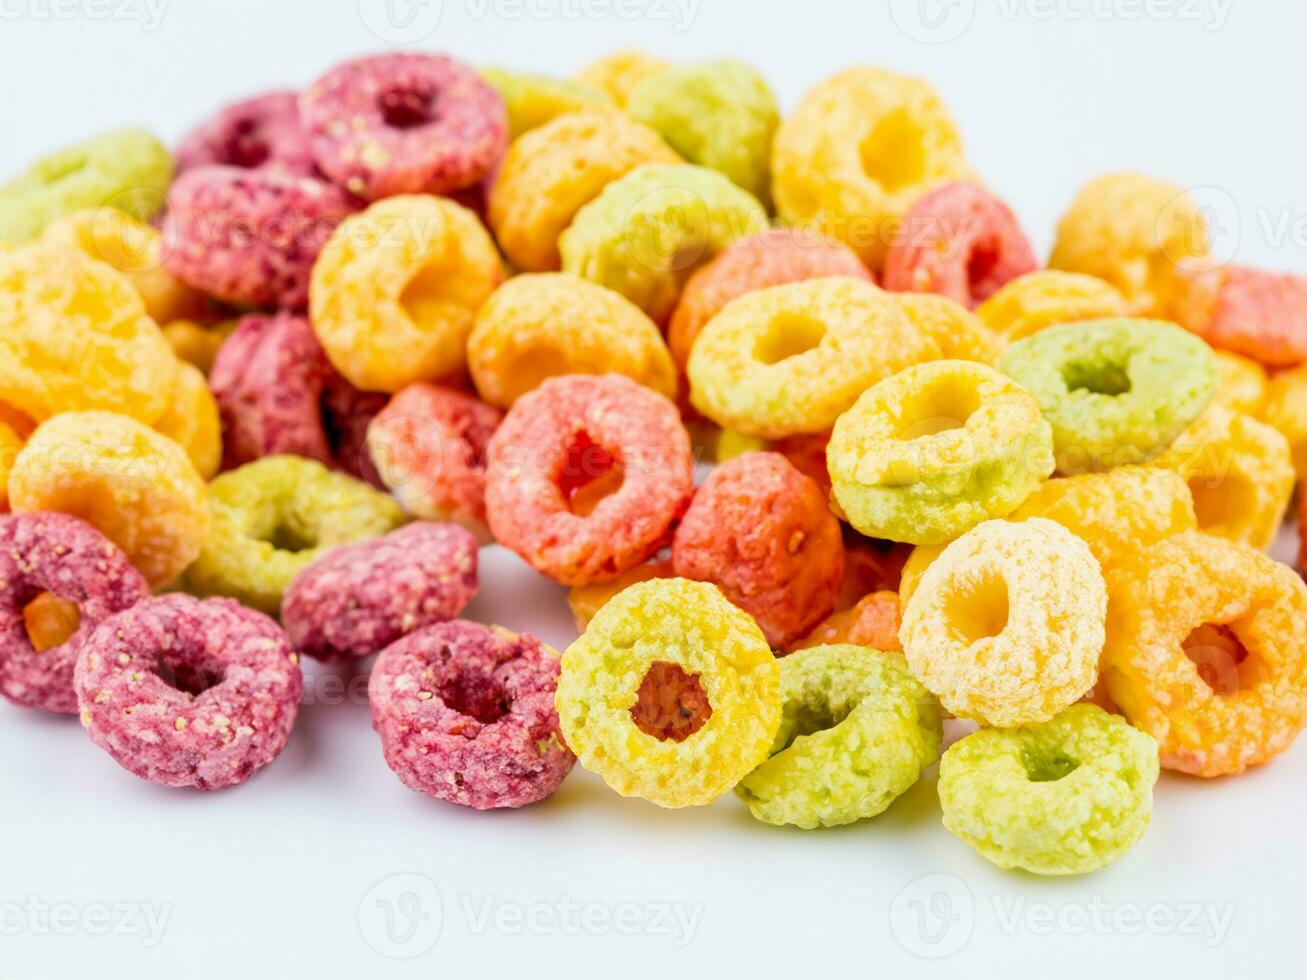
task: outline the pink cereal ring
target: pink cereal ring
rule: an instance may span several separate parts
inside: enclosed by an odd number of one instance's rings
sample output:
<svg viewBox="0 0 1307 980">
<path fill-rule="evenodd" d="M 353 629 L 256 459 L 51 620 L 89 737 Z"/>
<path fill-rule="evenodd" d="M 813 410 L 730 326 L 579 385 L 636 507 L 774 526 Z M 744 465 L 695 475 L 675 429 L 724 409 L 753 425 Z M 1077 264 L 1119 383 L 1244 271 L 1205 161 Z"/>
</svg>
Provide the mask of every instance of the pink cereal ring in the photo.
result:
<svg viewBox="0 0 1307 980">
<path fill-rule="evenodd" d="M 421 522 L 408 525 L 385 536 L 333 549 L 300 571 L 285 594 L 280 617 L 297 651 L 324 661 L 367 657 L 417 629 L 454 618 L 472 601 L 477 591 L 477 541 L 471 533 L 458 525 Z"/>
<path fill-rule="evenodd" d="M 342 64 L 318 79 L 301 97 L 301 116 L 320 170 L 353 193 L 371 200 L 402 194 L 422 193 L 445 194 L 474 186 L 489 173 L 506 151 L 508 136 L 506 110 L 502 98 L 472 68 L 440 54 L 398 53 L 367 57 Z"/>
<path fill-rule="evenodd" d="M 1239 266 L 1200 270 L 1185 277 L 1178 313 L 1180 321 L 1215 347 L 1248 356 L 1270 367 L 1289 367 L 1307 361 L 1307 276 L 1270 272 Z"/>
<path fill-rule="evenodd" d="M 19 705 L 68 714 L 77 713 L 77 701 L 73 686 L 73 670 L 79 652 L 94 628 L 105 619 L 129 607 L 148 595 L 149 585 L 120 550 L 92 526 L 72 516 L 48 511 L 0 516 L 0 694 Z M 80 617 L 76 631 L 62 644 L 38 653 L 30 640 L 24 621 L 24 608 L 44 592 L 76 605 Z"/>
<path fill-rule="evenodd" d="M 899 235 L 888 251 L 883 286 L 891 291 L 940 294 L 973 310 L 1011 280 L 1034 270 L 1039 266 L 1030 244 L 1009 207 L 983 187 L 967 182 L 952 182 L 924 195 L 907 211 Z"/>
<path fill-rule="evenodd" d="M 75 687 L 83 722 L 93 741 L 123 767 L 139 777 L 166 786 L 216 790 L 239 784 L 272 761 L 286 745 L 304 688 L 299 663 L 284 632 L 270 618 L 227 598 L 199 599 L 179 593 L 150 597 L 101 623 L 83 645 L 75 669 Z"/>
<path fill-rule="evenodd" d="M 317 170 L 307 136 L 300 122 L 297 91 L 275 91 L 227 106 L 187 135 L 178 146 L 176 153 L 177 172 L 181 173 L 202 166 L 216 165 L 250 169 L 269 168 L 293 175 L 316 176 Z"/>
<path fill-rule="evenodd" d="M 317 255 L 338 224 L 358 207 L 358 202 L 336 186 L 310 177 L 288 175 L 272 170 L 244 170 L 236 167 L 206 166 L 187 171 L 172 186 L 163 227 L 166 270 L 183 283 L 225 302 L 264 308 L 301 309 L 307 305 L 309 276 Z"/>
<path fill-rule="evenodd" d="M 487 513 L 493 536 L 547 577 L 570 587 L 609 580 L 647 560 L 669 541 L 672 525 L 685 511 L 693 491 L 693 461 L 690 440 L 673 403 L 624 376 L 609 374 L 600 376 L 569 375 L 552 378 L 514 403 L 491 443 L 486 492 Z"/>
<path fill-rule="evenodd" d="M 576 761 L 560 736 L 554 696 L 561 665 L 557 654 L 534 637 L 454 619 L 413 633 L 386 648 L 379 656 L 369 679 L 369 696 L 374 727 L 380 735 L 386 762 L 408 788 L 441 800 L 478 809 L 519 807 L 543 800 L 557 789 Z"/>
</svg>

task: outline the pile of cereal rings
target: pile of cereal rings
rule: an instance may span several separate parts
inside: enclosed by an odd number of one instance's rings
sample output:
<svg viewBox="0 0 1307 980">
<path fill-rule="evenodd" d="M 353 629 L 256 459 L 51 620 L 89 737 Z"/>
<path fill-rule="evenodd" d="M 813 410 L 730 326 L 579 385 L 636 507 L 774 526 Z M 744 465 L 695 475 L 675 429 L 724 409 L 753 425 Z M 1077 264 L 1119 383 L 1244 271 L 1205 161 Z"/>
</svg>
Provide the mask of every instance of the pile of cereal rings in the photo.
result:
<svg viewBox="0 0 1307 980">
<path fill-rule="evenodd" d="M 708 804 L 733 790 L 757 821 L 814 830 L 873 819 L 936 767 L 944 826 L 996 865 L 1050 875 L 1091 872 L 1124 855 L 1147 831 L 1160 768 L 1201 777 L 1236 775 L 1285 751 L 1307 722 L 1307 590 L 1297 572 L 1267 557 L 1307 462 L 1307 278 L 1218 263 L 1201 210 L 1181 187 L 1129 173 L 1095 179 L 1070 204 L 1044 267 L 1011 210 L 970 169 L 956 124 L 926 81 L 856 66 L 817 84 L 784 119 L 764 78 L 736 60 L 679 65 L 623 51 L 566 80 L 470 66 L 438 53 L 383 54 L 338 65 L 303 90 L 266 93 L 220 110 L 170 151 L 144 131 L 113 132 L 52 155 L 0 190 L 0 694 L 21 707 L 79 716 L 92 742 L 136 776 L 171 787 L 235 787 L 274 760 L 289 741 L 304 689 L 301 657 L 370 669 L 368 699 L 386 763 L 410 789 L 466 808 L 519 807 L 549 798 L 578 761 L 619 793 L 671 808 Z M 560 655 L 535 637 L 459 618 L 478 591 L 478 548 L 495 542 L 568 592 L 581 636 Z"/>
</svg>

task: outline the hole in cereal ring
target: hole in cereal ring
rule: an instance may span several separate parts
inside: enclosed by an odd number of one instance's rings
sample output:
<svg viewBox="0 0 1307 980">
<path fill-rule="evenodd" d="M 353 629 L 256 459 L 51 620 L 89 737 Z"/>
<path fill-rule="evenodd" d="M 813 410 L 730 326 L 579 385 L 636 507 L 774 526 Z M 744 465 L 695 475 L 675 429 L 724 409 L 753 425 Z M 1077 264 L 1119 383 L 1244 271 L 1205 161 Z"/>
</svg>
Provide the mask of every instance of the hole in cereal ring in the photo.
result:
<svg viewBox="0 0 1307 980">
<path fill-rule="evenodd" d="M 1129 393 L 1133 387 L 1125 366 L 1111 361 L 1096 362 L 1072 361 L 1063 366 L 1063 377 L 1069 391 L 1083 391 L 1110 396 L 1116 396 Z"/>
<path fill-rule="evenodd" d="M 775 316 L 769 323 L 766 331 L 755 341 L 754 358 L 764 365 L 774 365 L 817 348 L 821 344 L 826 332 L 825 324 L 817 318 L 792 313 Z"/>
<path fill-rule="evenodd" d="M 949 626 L 962 645 L 969 645 L 983 639 L 995 637 L 1002 633 L 1007 626 L 1009 615 L 1009 598 L 1007 585 L 1003 578 L 991 571 L 987 571 L 967 589 L 956 589 L 948 598 L 944 612 Z"/>
<path fill-rule="evenodd" d="M 298 552 L 308 550 L 318 546 L 318 542 L 305 529 L 287 521 L 279 521 L 267 538 L 268 542 L 276 549 L 291 552 Z"/>
<path fill-rule="evenodd" d="M 76 631 L 80 622 L 80 613 L 76 604 L 49 593 L 41 593 L 24 607 L 23 615 L 26 632 L 34 650 L 41 652 L 55 648 L 66 642 Z"/>
<path fill-rule="evenodd" d="M 946 378 L 920 392 L 904 409 L 897 439 L 906 442 L 965 427 L 969 419 L 980 407 L 980 397 L 974 385 L 955 379 Z"/>
<path fill-rule="evenodd" d="M 435 98 L 433 93 L 410 88 L 394 88 L 381 93 L 377 101 L 386 126 L 397 129 L 409 129 L 428 123 L 431 119 Z"/>
<path fill-rule="evenodd" d="M 619 490 L 624 481 L 624 469 L 621 462 L 608 450 L 591 439 L 583 430 L 575 434 L 557 477 L 557 484 L 572 513 L 582 517 L 587 516 L 606 498 Z"/>
<path fill-rule="evenodd" d="M 428 263 L 419 268 L 405 286 L 398 299 L 399 304 L 413 323 L 421 326 L 437 322 L 448 314 L 448 308 L 451 302 L 458 303 L 457 284 L 452 282 L 447 269 L 442 263 Z"/>
<path fill-rule="evenodd" d="M 925 174 L 925 146 L 929 144 L 908 112 L 899 110 L 883 117 L 863 140 L 859 148 L 862 167 L 866 175 L 877 183 L 887 192 L 892 193 L 920 182 Z M 938 229 L 917 229 L 913 231 L 905 229 L 905 233 L 938 233 Z"/>
<path fill-rule="evenodd" d="M 1030 782 L 1055 782 L 1069 775 L 1080 767 L 1080 762 L 1059 751 L 1027 747 L 1021 754 L 1021 760 Z"/>
<path fill-rule="evenodd" d="M 226 165 L 249 169 L 257 168 L 268 161 L 271 149 L 263 138 L 259 125 L 252 119 L 243 119 L 238 122 L 229 140 L 222 148 L 220 162 Z"/>
<path fill-rule="evenodd" d="M 88 166 L 90 161 L 87 155 L 79 153 L 62 154 L 53 166 L 42 173 L 42 178 L 47 185 L 52 185 L 77 174 Z"/>
<path fill-rule="evenodd" d="M 787 712 L 794 709 L 793 730 L 784 748 L 788 748 L 799 738 L 813 735 L 836 727 L 842 723 L 857 706 L 857 702 L 852 699 L 840 699 L 844 702 L 836 709 L 826 697 L 805 699 L 802 703 L 787 706 Z"/>
<path fill-rule="evenodd" d="M 652 664 L 641 683 L 636 702 L 631 709 L 631 715 L 636 727 L 646 734 L 663 741 L 683 741 L 698 731 L 712 717 L 712 708 L 703 690 L 698 674 L 689 674 L 677 665 L 660 661 Z"/>
<path fill-rule="evenodd" d="M 967 261 L 967 274 L 969 287 L 972 293 L 987 292 L 988 281 L 993 273 L 999 259 L 999 243 L 993 239 L 987 239 L 976 244 L 972 249 Z"/>
<path fill-rule="evenodd" d="M 1216 527 L 1238 527 L 1249 514 L 1255 512 L 1256 498 L 1255 489 L 1245 477 L 1231 472 L 1217 479 L 1200 476 L 1191 478 L 1188 483 L 1193 499 L 1199 528 L 1204 530 Z"/>
<path fill-rule="evenodd" d="M 1222 696 L 1228 696 L 1238 691 L 1245 684 L 1245 672 L 1250 673 L 1249 651 L 1230 626 L 1219 624 L 1204 624 L 1192 631 L 1182 644 L 1185 653 L 1196 666 L 1201 679 L 1215 693 Z"/>
<path fill-rule="evenodd" d="M 471 673 L 455 672 L 436 692 L 443 703 L 450 709 L 486 725 L 492 724 L 507 715 L 511 706 L 511 699 L 499 684 L 491 678 Z"/>
<path fill-rule="evenodd" d="M 197 697 L 206 691 L 222 683 L 225 677 L 225 666 L 214 658 L 204 659 L 198 662 L 183 662 L 168 653 L 160 653 L 153 672 L 166 684 L 182 693 Z"/>
</svg>

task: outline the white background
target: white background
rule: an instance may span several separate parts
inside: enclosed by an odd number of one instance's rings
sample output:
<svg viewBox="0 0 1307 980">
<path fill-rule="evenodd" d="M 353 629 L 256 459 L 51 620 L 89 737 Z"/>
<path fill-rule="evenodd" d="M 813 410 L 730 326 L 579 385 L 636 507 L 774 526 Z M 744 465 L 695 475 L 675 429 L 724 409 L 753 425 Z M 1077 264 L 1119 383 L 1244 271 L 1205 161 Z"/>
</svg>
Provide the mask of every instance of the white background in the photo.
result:
<svg viewBox="0 0 1307 980">
<path fill-rule="evenodd" d="M 1150 835 L 1120 864 L 1087 879 L 1048 881 L 997 872 L 941 829 L 933 782 L 927 779 L 875 822 L 813 835 L 757 825 L 733 798 L 703 810 L 673 813 L 619 798 L 579 769 L 548 804 L 517 813 L 467 813 L 408 792 L 385 767 L 365 706 L 319 678 L 285 755 L 245 787 L 207 797 L 135 781 L 89 743 L 76 723 L 0 706 L 0 975 L 9 980 L 274 976 L 500 977 L 527 970 L 545 977 L 880 976 L 945 974 L 987 976 L 1219 975 L 1255 967 L 1275 976 L 1302 972 L 1302 878 L 1307 869 L 1307 742 L 1258 772 L 1214 783 L 1164 776 Z M 638 45 L 679 60 L 734 54 L 761 67 L 788 108 L 813 81 L 854 62 L 886 65 L 931 77 L 961 122 L 975 167 L 1013 204 L 1039 248 L 1048 248 L 1055 219 L 1082 181 L 1107 169 L 1136 168 L 1197 188 L 1221 234 L 1221 253 L 1249 263 L 1307 271 L 1307 128 L 1301 125 L 1307 6 L 1287 0 L 1063 0 L 774 2 L 711 0 L 451 0 L 418 8 L 408 29 L 388 25 L 385 0 L 212 0 L 0 0 L 0 174 L 8 175 L 58 145 L 122 124 L 146 124 L 171 141 L 223 102 L 275 86 L 300 86 L 344 56 L 389 48 L 402 34 L 475 62 L 565 73 L 615 46 Z M 484 554 L 483 596 L 468 614 L 566 644 L 572 635 L 561 593 L 498 552 Z M 165 918 L 158 936 L 147 927 L 146 912 Z"/>
</svg>

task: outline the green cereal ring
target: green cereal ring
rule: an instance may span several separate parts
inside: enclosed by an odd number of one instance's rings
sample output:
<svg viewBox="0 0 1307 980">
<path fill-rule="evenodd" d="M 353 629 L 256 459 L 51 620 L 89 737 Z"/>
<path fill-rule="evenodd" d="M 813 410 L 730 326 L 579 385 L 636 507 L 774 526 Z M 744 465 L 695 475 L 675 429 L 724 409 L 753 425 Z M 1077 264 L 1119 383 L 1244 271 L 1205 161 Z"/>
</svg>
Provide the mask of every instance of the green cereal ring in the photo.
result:
<svg viewBox="0 0 1307 980">
<path fill-rule="evenodd" d="M 975 361 L 937 361 L 908 369 L 871 387 L 836 423 L 826 455 L 835 498 L 850 523 L 864 535 L 914 544 L 944 544 L 988 519 L 1008 516 L 1054 470 L 1052 432 L 1031 395 L 995 370 Z"/>
<path fill-rule="evenodd" d="M 1142 462 L 1169 446 L 1180 433 L 1211 401 L 1218 383 L 1218 365 L 1211 348 L 1199 338 L 1174 324 L 1155 320 L 1116 318 L 1060 325 L 1045 330 L 1012 345 L 999 357 L 998 368 L 1033 394 L 1053 430 L 1058 469 L 1064 473 L 1086 472 Z"/>
<path fill-rule="evenodd" d="M 228 596 L 271 615 L 277 615 L 282 595 L 299 570 L 334 546 L 384 534 L 404 523 L 404 513 L 395 501 L 351 476 L 329 470 L 320 463 L 300 456 L 268 456 L 223 474 L 209 484 L 212 527 L 200 555 L 184 574 L 183 587 L 196 594 Z"/>
<path fill-rule="evenodd" d="M 767 214 L 757 199 L 716 171 L 687 164 L 645 164 L 607 185 L 601 193 L 578 211 L 571 225 L 558 239 L 563 270 L 592 280 L 626 296 L 659 324 L 666 322 L 689 275 L 733 242 L 767 228 Z"/>
<path fill-rule="evenodd" d="M 743 780 L 736 789 L 756 819 L 774 825 L 793 825 L 805 829 L 839 826 L 878 815 L 918 780 L 924 770 L 938 761 L 943 727 L 936 699 L 912 676 L 900 654 L 844 644 L 814 647 L 791 654 L 780 662 L 783 715 L 771 757 Z"/>
<path fill-rule="evenodd" d="M 20 244 L 40 233 L 50 222 L 77 211 L 111 205 L 147 223 L 162 207 L 173 172 L 173 160 L 166 148 L 147 132 L 122 129 L 57 152 L 35 163 L 28 171 L 0 188 L 0 242 Z"/>
<path fill-rule="evenodd" d="M 748 65 L 732 60 L 674 66 L 643 81 L 632 92 L 625 109 L 631 116 L 659 132 L 668 143 L 689 162 L 721 172 L 765 203 L 770 200 L 770 159 L 773 137 L 780 119 L 776 98 L 761 75 Z"/>
<path fill-rule="evenodd" d="M 1152 790 L 1159 773 L 1158 746 L 1152 737 L 1093 704 L 1073 705 L 1044 725 L 1011 729 L 983 729 L 956 742 L 941 759 L 938 789 L 945 827 L 1002 869 L 1020 868 L 1041 875 L 1079 874 L 1099 870 L 1125 854 L 1143 835 L 1151 820 Z"/>
<path fill-rule="evenodd" d="M 510 140 L 565 113 L 593 107 L 613 107 L 613 101 L 607 93 L 588 84 L 568 79 L 558 79 L 545 75 L 515 72 L 499 68 L 490 67 L 479 70 L 481 77 L 497 91 L 506 105 Z"/>
</svg>

